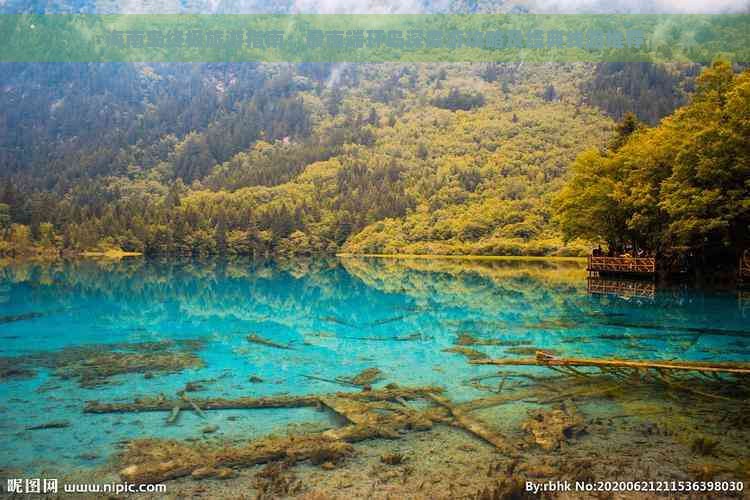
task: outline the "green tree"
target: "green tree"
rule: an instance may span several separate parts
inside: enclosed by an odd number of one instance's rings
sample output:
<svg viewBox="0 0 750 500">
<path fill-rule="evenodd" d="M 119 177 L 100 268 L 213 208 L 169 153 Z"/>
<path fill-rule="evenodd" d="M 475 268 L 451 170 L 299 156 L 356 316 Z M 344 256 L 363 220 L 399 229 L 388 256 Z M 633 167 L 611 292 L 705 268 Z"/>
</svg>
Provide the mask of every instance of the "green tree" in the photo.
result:
<svg viewBox="0 0 750 500">
<path fill-rule="evenodd" d="M 618 173 L 613 170 L 612 162 L 594 149 L 580 155 L 572 165 L 570 178 L 557 197 L 557 205 L 558 213 L 556 218 L 566 240 L 581 238 L 592 241 L 605 241 L 612 249 L 621 246 L 628 234 L 626 213 L 616 197 Z"/>
<path fill-rule="evenodd" d="M 6 237 L 11 225 L 11 219 L 10 206 L 4 203 L 0 203 L 0 237 Z"/>
<path fill-rule="evenodd" d="M 693 103 L 675 116 L 673 127 L 676 133 L 685 133 L 685 139 L 676 144 L 673 152 L 674 162 L 671 175 L 663 184 L 660 205 L 670 216 L 669 232 L 679 243 L 695 245 L 715 244 L 734 249 L 737 254 L 750 245 L 750 70 L 734 76 L 729 63 L 715 63 L 712 67 L 704 71 L 697 80 L 698 91 Z"/>
<path fill-rule="evenodd" d="M 621 122 L 619 122 L 616 128 L 616 133 L 609 146 L 611 150 L 616 151 L 624 145 L 633 133 L 643 126 L 638 120 L 635 114 L 631 112 L 625 114 Z"/>
<path fill-rule="evenodd" d="M 728 63 L 719 62 L 704 71 L 697 80 L 698 89 L 690 104 L 664 119 L 658 127 L 644 130 L 633 116 L 628 116 L 619 127 L 609 152 L 588 151 L 574 162 L 570 178 L 558 197 L 558 221 L 566 238 L 580 237 L 594 241 L 603 239 L 614 245 L 629 242 L 657 251 L 687 245 L 700 252 L 706 260 L 719 264 L 731 255 L 733 261 L 750 243 L 750 87 L 750 70 L 736 76 Z"/>
<path fill-rule="evenodd" d="M 28 253 L 31 249 L 31 231 L 29 226 L 20 224 L 12 224 L 10 230 L 9 242 L 12 248 L 16 253 L 23 254 Z"/>
</svg>

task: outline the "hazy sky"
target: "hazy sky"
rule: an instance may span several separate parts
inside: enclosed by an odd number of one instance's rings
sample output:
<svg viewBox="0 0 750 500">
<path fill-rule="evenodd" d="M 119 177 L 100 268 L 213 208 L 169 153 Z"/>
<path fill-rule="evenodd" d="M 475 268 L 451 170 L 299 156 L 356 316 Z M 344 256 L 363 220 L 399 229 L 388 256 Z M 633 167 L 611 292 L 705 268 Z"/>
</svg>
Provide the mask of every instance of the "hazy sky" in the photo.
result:
<svg viewBox="0 0 750 500">
<path fill-rule="evenodd" d="M 528 5 L 534 13 L 709 13 L 740 12 L 749 13 L 750 0 L 512 0 L 501 3 L 506 9 L 512 5 Z M 418 0 L 294 0 L 294 11 L 304 13 L 349 13 L 353 14 L 376 13 L 420 13 L 428 11 L 446 11 L 450 0 L 441 0 L 426 2 Z"/>
<path fill-rule="evenodd" d="M 83 4 L 76 2 L 61 2 L 65 5 L 81 7 L 89 11 L 94 10 L 99 13 L 178 13 L 182 12 L 203 13 L 280 13 L 284 12 L 303 13 L 341 14 L 440 13 L 450 12 L 451 0 L 84 0 Z M 497 5 L 499 12 L 508 12 L 513 5 L 528 6 L 532 13 L 736 13 L 750 13 L 750 0 L 497 0 L 478 0 L 481 12 L 488 12 L 488 6 Z M 28 0 L 0 0 L 0 9 L 7 13 L 23 11 L 32 3 Z M 51 0 L 47 5 L 54 10 L 55 0 Z"/>
</svg>

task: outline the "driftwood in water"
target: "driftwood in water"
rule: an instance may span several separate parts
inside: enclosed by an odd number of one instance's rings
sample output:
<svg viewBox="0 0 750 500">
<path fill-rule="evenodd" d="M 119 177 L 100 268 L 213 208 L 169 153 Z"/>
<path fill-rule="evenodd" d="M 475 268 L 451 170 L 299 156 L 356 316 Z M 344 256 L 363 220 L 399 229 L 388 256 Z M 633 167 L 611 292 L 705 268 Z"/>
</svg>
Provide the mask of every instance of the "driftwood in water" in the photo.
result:
<svg viewBox="0 0 750 500">
<path fill-rule="evenodd" d="M 690 362 L 658 360 L 651 361 L 637 360 L 639 361 L 612 359 L 564 358 L 556 357 L 542 351 L 537 351 L 535 358 L 513 359 L 480 359 L 470 360 L 471 364 L 496 365 L 507 365 L 516 366 L 523 365 L 557 367 L 586 367 L 611 368 L 648 369 L 685 371 L 723 373 L 738 375 L 750 375 L 750 363 L 744 363 L 724 362 L 720 363 L 702 362 Z"/>
<path fill-rule="evenodd" d="M 0 324 L 3 324 L 15 322 L 40 318 L 46 315 L 43 313 L 36 312 L 27 313 L 18 315 L 14 315 L 0 316 Z"/>
<path fill-rule="evenodd" d="M 349 323 L 337 317 L 333 316 L 328 316 L 319 318 L 322 321 L 349 327 L 356 328 L 356 326 Z"/>
<path fill-rule="evenodd" d="M 501 404 L 534 398 L 539 396 L 540 392 L 537 390 L 522 390 L 510 394 L 496 395 L 480 398 L 456 405 L 456 408 L 463 412 L 469 412 L 501 405 Z"/>
<path fill-rule="evenodd" d="M 223 468 L 232 467 L 247 467 L 272 461 L 285 460 L 292 462 L 320 456 L 333 461 L 352 452 L 352 445 L 340 440 L 336 440 L 320 435 L 294 436 L 278 438 L 274 437 L 253 441 L 245 445 L 232 447 L 224 446 L 208 450 L 198 450 L 190 446 L 172 441 L 154 440 L 138 440 L 131 442 L 124 454 L 124 461 L 134 464 L 124 467 L 119 473 L 121 478 L 129 483 L 140 484 L 152 484 L 191 475 L 198 479 L 212 476 L 202 473 L 207 470 L 219 471 Z M 165 460 L 165 454 L 169 459 Z"/>
<path fill-rule="evenodd" d="M 264 438 L 239 446 L 197 446 L 170 440 L 146 439 L 131 441 L 121 457 L 123 467 L 120 471 L 121 479 L 131 483 L 156 483 L 191 475 L 196 479 L 208 477 L 221 477 L 221 471 L 227 468 L 247 467 L 266 462 L 282 460 L 292 462 L 308 459 L 333 462 L 354 452 L 350 443 L 374 438 L 399 439 L 405 432 L 428 430 L 436 423 L 445 423 L 462 429 L 503 451 L 512 451 L 512 447 L 498 434 L 488 429 L 484 424 L 468 415 L 469 408 L 454 403 L 441 395 L 442 389 L 433 387 L 407 388 L 389 386 L 383 389 L 350 393 L 344 392 L 315 396 L 264 398 L 242 398 L 238 400 L 203 400 L 199 402 L 206 410 L 222 408 L 262 408 L 296 406 L 322 406 L 346 419 L 346 425 L 315 434 Z M 168 401 L 162 397 L 142 400 L 126 404 L 88 402 L 85 411 L 91 413 L 134 411 L 169 411 L 170 406 L 186 404 L 186 400 Z M 437 404 L 418 410 L 405 402 L 416 398 Z"/>
<path fill-rule="evenodd" d="M 412 341 L 421 340 L 425 337 L 418 333 L 412 333 L 407 335 L 402 336 L 380 337 L 337 337 L 335 338 L 347 340 L 372 341 Z"/>
<path fill-rule="evenodd" d="M 452 424 L 457 427 L 461 428 L 489 443 L 499 450 L 504 451 L 508 451 L 510 447 L 506 441 L 499 435 L 489 430 L 480 422 L 467 414 L 467 412 L 460 407 L 455 405 L 446 398 L 433 394 L 429 394 L 428 398 L 445 408 L 449 411 L 454 420 Z"/>
<path fill-rule="evenodd" d="M 357 400 L 375 401 L 396 400 L 400 398 L 407 400 L 423 398 L 429 393 L 441 393 L 443 388 L 435 387 L 421 387 L 415 388 L 387 387 L 383 389 L 350 393 L 346 392 L 324 395 L 287 396 L 285 395 L 256 398 L 246 397 L 231 399 L 221 398 L 197 399 L 193 401 L 201 407 L 203 411 L 218 410 L 245 409 L 274 408 L 313 407 L 319 406 L 320 399 L 326 397 L 344 397 Z M 88 401 L 85 406 L 84 413 L 120 413 L 158 411 L 171 411 L 177 404 L 185 410 L 185 401 L 168 400 L 162 397 L 147 397 L 137 399 L 129 403 L 108 403 L 96 401 Z"/>
<path fill-rule="evenodd" d="M 39 430 L 50 429 L 54 429 L 65 428 L 70 426 L 70 422 L 66 421 L 53 421 L 42 424 L 26 427 L 27 431 Z"/>
<path fill-rule="evenodd" d="M 372 402 L 354 400 L 346 397 L 335 397 L 331 398 L 321 398 L 321 404 L 335 413 L 346 419 L 351 425 L 338 429 L 327 431 L 324 435 L 350 441 L 354 439 L 360 440 L 375 437 L 390 439 L 396 439 L 400 437 L 399 431 L 406 429 L 415 430 L 429 430 L 432 426 L 432 420 L 426 415 L 404 407 L 400 404 L 392 403 L 388 401 Z"/>
<path fill-rule="evenodd" d="M 352 377 L 337 377 L 337 379 L 351 384 L 355 386 L 363 386 L 370 385 L 380 379 L 382 374 L 381 370 L 377 368 L 368 368 Z"/>
<path fill-rule="evenodd" d="M 205 419 L 206 417 L 205 413 L 201 409 L 192 399 L 188 397 L 184 391 L 178 393 L 181 399 L 190 405 L 193 409 L 200 417 Z"/>
<path fill-rule="evenodd" d="M 382 372 L 379 368 L 369 368 L 364 370 L 356 375 L 348 377 L 341 376 L 331 379 L 310 375 L 302 375 L 304 378 L 348 386 L 355 387 L 360 387 L 369 386 L 381 378 Z"/>
<path fill-rule="evenodd" d="M 167 424 L 174 424 L 177 420 L 178 417 L 181 410 L 181 406 L 180 404 L 176 404 L 172 409 L 172 410 L 169 416 L 166 421 Z"/>
<path fill-rule="evenodd" d="M 371 336 L 363 337 L 343 336 L 335 334 L 328 334 L 324 332 L 320 332 L 318 333 L 312 333 L 307 335 L 322 338 L 330 338 L 334 340 L 371 341 L 376 342 L 391 342 L 389 341 L 399 342 L 423 340 L 425 337 L 420 334 L 421 333 L 416 332 L 401 336 Z"/>
<path fill-rule="evenodd" d="M 258 398 L 244 397 L 233 399 L 220 398 L 202 399 L 193 400 L 205 411 L 218 410 L 273 408 L 312 407 L 317 406 L 317 398 L 313 396 L 276 396 Z M 165 411 L 172 411 L 175 406 L 186 409 L 187 403 L 181 400 L 174 401 L 156 397 L 137 398 L 131 403 L 109 403 L 97 401 L 88 401 L 84 408 L 84 413 L 119 413 Z"/>
<path fill-rule="evenodd" d="M 374 321 L 369 324 L 369 326 L 378 326 L 394 322 L 400 321 L 408 317 L 410 315 L 399 315 L 401 316 L 392 317 Z"/>
<path fill-rule="evenodd" d="M 340 385 L 344 385 L 352 387 L 357 387 L 354 383 L 348 382 L 344 380 L 340 380 L 339 378 L 335 379 L 330 379 L 311 375 L 307 375 L 303 374 L 302 377 L 312 380 L 321 381 Z"/>
<path fill-rule="evenodd" d="M 280 344 L 269 340 L 259 336 L 255 334 L 250 334 L 245 338 L 250 342 L 274 348 L 281 349 L 289 350 L 293 349 L 291 346 L 287 345 Z"/>
<path fill-rule="evenodd" d="M 126 466 L 119 472 L 122 479 L 132 483 L 155 483 L 190 475 L 197 479 L 219 474 L 220 469 L 230 467 L 247 467 L 265 462 L 283 460 L 292 462 L 307 459 L 335 462 L 338 458 L 352 453 L 353 449 L 349 443 L 375 438 L 398 439 L 404 431 L 430 429 L 435 421 L 442 421 L 446 412 L 437 413 L 434 408 L 418 412 L 400 403 L 409 399 L 422 398 L 439 393 L 440 389 L 431 387 L 411 389 L 392 386 L 378 391 L 363 391 L 359 393 L 340 393 L 294 399 L 288 397 L 274 402 L 277 408 L 281 403 L 307 405 L 311 400 L 344 418 L 348 425 L 316 434 L 260 439 L 241 446 L 197 447 L 173 441 L 148 439 L 132 441 L 121 457 Z"/>
</svg>

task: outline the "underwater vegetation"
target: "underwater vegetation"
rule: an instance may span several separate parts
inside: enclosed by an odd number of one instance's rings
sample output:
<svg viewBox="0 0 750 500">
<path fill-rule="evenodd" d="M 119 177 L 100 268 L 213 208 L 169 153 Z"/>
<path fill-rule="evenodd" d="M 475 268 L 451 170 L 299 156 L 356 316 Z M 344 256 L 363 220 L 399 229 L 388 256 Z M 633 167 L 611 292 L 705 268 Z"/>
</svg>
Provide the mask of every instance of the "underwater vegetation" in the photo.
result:
<svg viewBox="0 0 750 500">
<path fill-rule="evenodd" d="M 561 404 L 559 408 L 545 411 L 540 409 L 531 412 L 529 419 L 522 424 L 522 429 L 530 434 L 533 442 L 546 450 L 553 450 L 559 448 L 562 443 L 585 432 L 584 419 L 572 405 Z"/>
<path fill-rule="evenodd" d="M 473 360 L 488 358 L 487 354 L 478 350 L 462 346 L 453 346 L 455 347 L 447 348 L 443 349 L 443 352 L 455 353 L 463 355 L 468 359 Z"/>
<path fill-rule="evenodd" d="M 120 472 L 122 479 L 134 483 L 153 483 L 193 474 L 197 470 L 201 471 L 196 479 L 208 477 L 205 473 L 206 469 L 219 471 L 226 467 L 245 467 L 273 461 L 299 461 L 309 459 L 323 463 L 336 461 L 354 452 L 349 443 L 375 438 L 398 439 L 400 430 L 428 430 L 433 424 L 426 411 L 417 411 L 409 406 L 408 401 L 426 397 L 442 390 L 438 388 L 401 388 L 390 384 L 385 389 L 315 396 L 250 399 L 238 401 L 195 401 L 195 406 L 207 411 L 223 408 L 250 408 L 320 406 L 344 418 L 347 425 L 318 434 L 263 438 L 242 446 L 222 446 L 214 448 L 153 439 L 130 442 L 120 459 L 125 466 Z M 155 411 L 181 405 L 179 401 L 155 401 L 136 401 L 130 404 L 103 404 L 91 402 L 84 411 L 91 412 Z"/>
<path fill-rule="evenodd" d="M 0 324 L 12 323 L 13 322 L 28 320 L 38 318 L 45 316 L 45 313 L 37 312 L 28 313 L 17 315 L 12 315 L 0 316 Z"/>
<path fill-rule="evenodd" d="M 83 266 L 84 273 L 51 272 L 59 286 L 29 287 L 26 276 L 9 293 L 8 316 L 30 309 L 46 311 L 86 308 L 92 314 L 42 317 L 3 325 L 4 356 L 0 357 L 0 389 L 6 390 L 2 443 L 24 449 L 22 454 L 8 447 L 7 463 L 19 459 L 19 478 L 34 471 L 70 468 L 110 480 L 167 481 L 174 497 L 347 499 L 352 498 L 525 498 L 524 480 L 664 479 L 731 480 L 750 478 L 750 435 L 749 386 L 746 374 L 694 368 L 730 368 L 726 362 L 747 360 L 745 335 L 724 335 L 745 328 L 733 301 L 707 293 L 670 296 L 667 304 L 585 295 L 585 287 L 559 276 L 560 267 L 526 269 L 522 266 L 418 262 L 368 264 L 347 258 L 347 268 L 297 262 L 277 265 L 167 262 L 162 270 L 151 261 L 112 264 L 104 270 Z M 31 343 L 49 339 L 44 351 L 31 352 Z M 581 264 L 566 264 L 578 280 Z"/>
<path fill-rule="evenodd" d="M 92 388 L 113 382 L 113 378 L 119 375 L 141 373 L 148 379 L 156 374 L 176 373 L 189 368 L 200 368 L 205 364 L 194 352 L 203 348 L 204 343 L 202 339 L 133 343 L 94 344 L 79 346 L 70 346 L 60 350 L 38 352 L 31 354 L 12 357 L 0 357 L 0 381 L 13 378 L 32 378 L 39 368 L 51 369 L 54 375 L 62 379 L 73 379 L 83 388 Z"/>
<path fill-rule="evenodd" d="M 488 484 L 469 498 L 523 498 L 523 492 L 515 487 L 525 479 L 547 477 L 591 480 L 591 462 L 577 458 L 573 463 L 562 458 L 568 453 L 584 453 L 587 446 L 597 446 L 595 439 L 611 439 L 620 420 L 631 430 L 686 450 L 679 460 L 687 462 L 693 477 L 750 477 L 750 470 L 736 463 L 734 452 L 742 444 L 723 442 L 721 436 L 695 435 L 690 429 L 708 413 L 732 422 L 730 413 L 743 414 L 743 410 L 717 412 L 724 396 L 750 397 L 750 386 L 727 379 L 673 374 L 669 377 L 686 377 L 692 391 L 683 393 L 681 384 L 667 387 L 682 395 L 664 401 L 665 387 L 654 378 L 623 379 L 619 373 L 585 369 L 549 375 L 500 370 L 495 376 L 507 381 L 502 392 L 459 403 L 449 399 L 440 387 L 403 387 L 392 383 L 380 389 L 296 396 L 226 399 L 167 400 L 162 397 L 141 398 L 129 403 L 89 401 L 84 411 L 94 413 L 167 412 L 176 405 L 186 410 L 200 408 L 202 412 L 238 409 L 312 407 L 341 417 L 343 425 L 322 431 L 264 437 L 250 441 L 189 443 L 153 438 L 132 440 L 115 459 L 121 479 L 134 483 L 159 482 L 186 477 L 196 480 L 232 478 L 240 470 L 267 464 L 255 474 L 254 484 L 260 498 L 300 494 L 310 489 L 294 470 L 295 464 L 307 463 L 323 471 L 335 471 L 359 455 L 357 443 L 373 440 L 398 441 L 415 432 L 430 432 L 441 426 L 450 426 L 477 440 L 477 445 L 489 447 L 499 457 L 488 473 Z M 535 403 L 513 431 L 486 420 L 487 412 L 520 401 Z M 397 450 L 377 455 L 384 466 L 402 467 L 413 460 Z M 555 452 L 561 461 L 536 463 L 534 457 Z M 728 427 L 750 432 L 750 422 L 737 420 Z M 611 407 L 609 414 L 597 414 L 594 408 Z M 375 369 L 362 371 L 370 377 L 379 375 Z M 463 445 L 467 452 L 476 452 L 475 446 Z M 700 462 L 708 457 L 712 462 Z"/>
<path fill-rule="evenodd" d="M 0 382 L 19 379 L 29 379 L 36 376 L 36 372 L 28 368 L 20 367 L 14 359 L 6 357 L 0 357 Z"/>
<path fill-rule="evenodd" d="M 499 339 L 483 339 L 472 336 L 469 332 L 462 332 L 458 334 L 455 344 L 460 346 L 463 345 L 508 345 Z"/>
</svg>

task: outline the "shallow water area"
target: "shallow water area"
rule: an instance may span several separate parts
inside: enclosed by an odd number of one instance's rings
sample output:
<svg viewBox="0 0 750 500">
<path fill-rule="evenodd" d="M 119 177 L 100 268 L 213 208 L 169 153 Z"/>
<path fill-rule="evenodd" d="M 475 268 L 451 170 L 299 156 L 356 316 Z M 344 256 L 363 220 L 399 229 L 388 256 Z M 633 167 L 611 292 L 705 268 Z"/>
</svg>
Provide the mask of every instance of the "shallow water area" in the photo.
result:
<svg viewBox="0 0 750 500">
<path fill-rule="evenodd" d="M 395 449 L 419 472 L 426 449 L 446 453 L 454 471 L 472 470 L 485 481 L 494 462 L 501 461 L 503 475 L 513 475 L 502 460 L 511 456 L 539 477 L 582 473 L 566 469 L 560 457 L 606 446 L 612 457 L 633 446 L 633 434 L 643 435 L 642 458 L 652 452 L 684 455 L 684 460 L 655 467 L 654 472 L 679 477 L 740 477 L 750 457 L 737 440 L 747 439 L 750 423 L 742 417 L 744 385 L 714 398 L 651 384 L 622 384 L 601 375 L 583 381 L 539 367 L 503 367 L 469 364 L 472 359 L 530 358 L 540 349 L 562 358 L 602 358 L 750 362 L 750 313 L 745 299 L 734 290 L 698 290 L 684 285 L 666 288 L 634 287 L 626 283 L 587 283 L 583 260 L 506 259 L 502 260 L 387 259 L 342 257 L 338 259 L 259 262 L 244 260 L 127 260 L 9 264 L 0 270 L 0 442 L 4 476 L 35 477 L 106 468 L 132 440 L 140 438 L 171 439 L 190 445 L 240 444 L 269 435 L 314 434 L 343 426 L 341 415 L 317 405 L 252 409 L 192 409 L 187 401 L 310 395 L 385 390 L 388 386 L 441 388 L 441 397 L 455 405 L 519 391 L 548 390 L 501 404 L 472 408 L 471 417 L 514 445 L 515 452 L 503 454 L 476 435 L 437 422 L 430 432 L 402 432 L 401 438 L 354 443 L 354 456 L 334 465 L 350 475 L 349 495 L 368 494 L 355 488 L 378 467 L 392 473 L 380 458 Z M 171 423 L 170 403 L 160 411 L 93 413 L 83 411 L 92 403 L 130 403 L 143 400 L 186 402 Z M 297 473 L 310 481 L 336 489 L 335 475 L 305 461 Z M 547 449 L 547 430 L 534 428 L 534 420 L 546 424 L 557 417 L 574 421 Z M 428 397 L 403 405 L 412 411 L 440 405 Z M 186 479 L 175 488 L 190 488 L 194 481 Z M 399 484 L 419 486 L 396 474 Z M 669 426 L 690 429 L 686 436 Z"/>
</svg>

